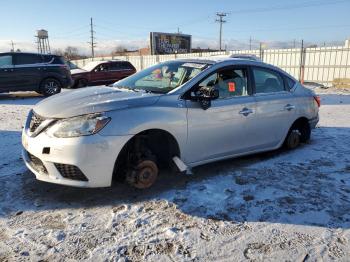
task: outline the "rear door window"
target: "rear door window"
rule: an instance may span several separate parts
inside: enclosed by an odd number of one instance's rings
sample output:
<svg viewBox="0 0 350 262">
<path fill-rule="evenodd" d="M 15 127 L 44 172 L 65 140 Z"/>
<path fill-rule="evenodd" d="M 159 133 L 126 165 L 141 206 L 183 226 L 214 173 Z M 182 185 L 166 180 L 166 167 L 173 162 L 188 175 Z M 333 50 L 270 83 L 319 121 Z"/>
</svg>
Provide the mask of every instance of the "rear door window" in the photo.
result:
<svg viewBox="0 0 350 262">
<path fill-rule="evenodd" d="M 66 62 L 64 58 L 59 56 L 54 56 L 54 59 L 52 63 L 55 64 L 66 64 Z"/>
<path fill-rule="evenodd" d="M 112 71 L 121 70 L 122 68 L 121 69 L 121 64 L 118 62 L 112 62 L 114 63 L 110 63 L 109 66 L 109 70 Z"/>
<path fill-rule="evenodd" d="M 44 57 L 43 55 L 43 62 L 48 63 L 53 62 L 54 58 L 53 60 L 53 56 L 49 55 L 45 55 Z"/>
<path fill-rule="evenodd" d="M 280 92 L 285 90 L 284 86 L 284 82 L 283 79 L 280 74 L 271 70 L 263 68 L 253 68 L 253 74 L 255 82 L 255 91 L 257 94 L 262 93 L 271 93 Z"/>
<path fill-rule="evenodd" d="M 43 61 L 42 57 L 41 55 L 31 54 L 16 54 L 15 59 L 15 65 L 24 65 L 33 64 L 42 63 Z"/>
<path fill-rule="evenodd" d="M 286 82 L 287 90 L 291 90 L 294 86 L 296 83 L 297 82 L 292 79 L 288 77 L 285 77 Z"/>
<path fill-rule="evenodd" d="M 121 66 L 123 70 L 127 70 L 134 69 L 132 65 L 128 62 L 121 62 Z"/>
<path fill-rule="evenodd" d="M 4 56 L 0 56 L 0 68 L 4 68 L 11 67 L 13 64 L 12 59 L 12 55 L 2 55 Z"/>
</svg>

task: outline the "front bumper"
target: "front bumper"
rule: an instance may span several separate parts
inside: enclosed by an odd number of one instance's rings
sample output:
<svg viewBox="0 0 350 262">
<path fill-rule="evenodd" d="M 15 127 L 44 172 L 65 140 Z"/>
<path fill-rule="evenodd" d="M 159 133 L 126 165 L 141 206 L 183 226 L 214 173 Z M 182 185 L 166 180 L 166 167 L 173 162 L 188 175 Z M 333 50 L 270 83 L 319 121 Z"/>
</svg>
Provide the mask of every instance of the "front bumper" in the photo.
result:
<svg viewBox="0 0 350 262">
<path fill-rule="evenodd" d="M 35 175 L 38 180 L 64 185 L 80 187 L 106 187 L 111 186 L 113 171 L 116 159 L 122 148 L 132 136 L 102 136 L 98 134 L 88 136 L 73 138 L 55 138 L 49 137 L 44 131 L 35 137 L 29 136 L 28 132 L 25 128 L 22 133 L 22 143 L 24 148 L 22 154 L 25 164 Z M 63 164 L 69 167 L 75 167 L 87 178 L 78 180 L 63 176 L 61 167 Z"/>
</svg>

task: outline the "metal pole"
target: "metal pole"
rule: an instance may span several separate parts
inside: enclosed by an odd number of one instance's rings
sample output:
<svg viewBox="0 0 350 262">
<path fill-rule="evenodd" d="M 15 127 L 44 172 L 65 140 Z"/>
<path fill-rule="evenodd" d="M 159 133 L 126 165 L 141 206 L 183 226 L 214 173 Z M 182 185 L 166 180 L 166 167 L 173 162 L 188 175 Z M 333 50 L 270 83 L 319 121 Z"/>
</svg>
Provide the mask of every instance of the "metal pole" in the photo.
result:
<svg viewBox="0 0 350 262">
<path fill-rule="evenodd" d="M 347 52 L 345 67 L 344 78 L 347 78 L 347 71 L 349 63 L 349 55 L 350 49 L 349 42 L 347 47 L 346 45 L 346 54 Z"/>
<path fill-rule="evenodd" d="M 143 69 L 143 56 L 140 56 L 140 65 L 142 71 Z"/>
<path fill-rule="evenodd" d="M 303 84 L 304 80 L 304 59 L 303 55 L 304 51 L 304 43 L 302 39 L 301 44 L 300 58 L 299 73 L 299 82 Z"/>
<path fill-rule="evenodd" d="M 219 40 L 219 49 L 221 52 L 222 48 L 222 21 L 220 21 L 220 31 L 219 35 L 220 33 Z"/>
<path fill-rule="evenodd" d="M 260 53 L 259 56 L 260 54 L 260 58 L 263 62 L 264 60 L 264 51 L 262 46 L 262 42 L 260 42 L 260 46 L 259 49 Z"/>
</svg>

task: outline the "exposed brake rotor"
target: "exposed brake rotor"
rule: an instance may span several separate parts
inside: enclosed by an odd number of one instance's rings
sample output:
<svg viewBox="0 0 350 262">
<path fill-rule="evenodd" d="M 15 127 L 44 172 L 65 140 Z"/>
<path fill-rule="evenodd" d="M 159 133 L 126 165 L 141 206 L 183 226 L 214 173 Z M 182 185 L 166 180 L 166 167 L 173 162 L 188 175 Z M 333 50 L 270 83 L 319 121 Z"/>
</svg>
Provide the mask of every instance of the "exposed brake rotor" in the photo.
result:
<svg viewBox="0 0 350 262">
<path fill-rule="evenodd" d="M 139 189 L 143 189 L 148 188 L 153 185 L 157 178 L 159 170 L 155 162 L 151 160 L 144 160 L 140 162 L 139 162 L 135 168 L 128 174 L 127 175 L 127 180 L 130 184 Z"/>
</svg>

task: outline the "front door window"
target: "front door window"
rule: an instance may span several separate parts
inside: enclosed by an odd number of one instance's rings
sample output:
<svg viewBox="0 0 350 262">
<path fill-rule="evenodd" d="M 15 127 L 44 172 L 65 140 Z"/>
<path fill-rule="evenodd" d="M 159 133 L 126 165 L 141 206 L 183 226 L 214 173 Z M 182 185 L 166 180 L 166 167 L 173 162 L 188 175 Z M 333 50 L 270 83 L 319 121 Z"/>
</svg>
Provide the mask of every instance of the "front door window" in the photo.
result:
<svg viewBox="0 0 350 262">
<path fill-rule="evenodd" d="M 224 69 L 216 72 L 212 74 L 201 82 L 198 87 L 209 86 L 214 87 L 219 90 L 219 99 L 224 99 L 232 97 L 243 96 L 248 96 L 248 84 L 247 73 L 245 69 L 227 68 L 229 69 Z"/>
</svg>

